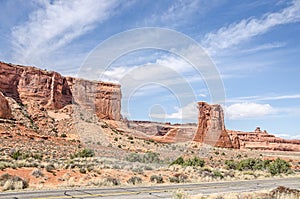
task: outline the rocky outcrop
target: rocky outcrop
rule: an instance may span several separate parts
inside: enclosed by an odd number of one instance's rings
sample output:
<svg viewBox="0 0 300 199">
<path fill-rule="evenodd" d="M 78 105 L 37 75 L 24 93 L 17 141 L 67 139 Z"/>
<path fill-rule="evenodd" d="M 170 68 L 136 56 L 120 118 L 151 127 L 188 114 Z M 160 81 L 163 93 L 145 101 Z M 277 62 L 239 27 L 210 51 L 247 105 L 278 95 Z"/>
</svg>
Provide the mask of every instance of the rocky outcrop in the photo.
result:
<svg viewBox="0 0 300 199">
<path fill-rule="evenodd" d="M 262 132 L 258 126 L 253 132 L 247 132 L 237 131 L 227 130 L 229 135 L 231 139 L 234 143 L 238 143 L 237 148 L 244 149 L 255 149 L 268 150 L 289 151 L 300 151 L 300 140 L 289 140 L 277 137 L 273 135 L 268 133 L 266 130 L 263 131 Z"/>
<path fill-rule="evenodd" d="M 37 103 L 47 109 L 60 109 L 69 104 L 76 103 L 83 106 L 88 109 L 93 110 L 101 118 L 116 120 L 120 120 L 121 118 L 120 110 L 121 104 L 121 94 L 120 85 L 96 81 L 91 81 L 64 77 L 56 72 L 43 70 L 33 67 L 27 67 L 0 62 L 0 90 L 5 96 L 13 98 L 16 101 L 21 104 L 29 104 L 32 102 Z"/>
<path fill-rule="evenodd" d="M 72 104 L 72 95 L 69 87 L 65 78 L 58 73 L 50 71 L 41 70 L 34 67 L 25 67 L 17 65 L 8 64 L 0 62 L 0 90 L 5 96 L 10 97 L 14 99 L 19 103 L 26 104 L 32 102 L 36 102 L 47 108 L 52 109 L 59 109 L 63 107 L 68 104 Z"/>
<path fill-rule="evenodd" d="M 0 93 L 0 118 L 3 119 L 11 119 L 12 116 L 11 111 L 11 107 L 10 109 L 9 104 L 8 102 L 2 93 L 1 91 Z"/>
<path fill-rule="evenodd" d="M 77 103 L 81 106 L 90 110 L 96 113 L 98 117 L 102 119 L 121 120 L 121 89 L 119 84 L 110 83 L 99 81 L 90 81 L 76 78 L 68 77 L 67 80 L 68 84 L 70 87 L 73 94 L 74 100 Z"/>
<path fill-rule="evenodd" d="M 223 110 L 221 106 L 217 104 L 211 105 L 205 102 L 198 102 L 199 113 L 198 116 L 198 128 L 197 132 L 194 137 L 194 141 L 203 143 L 218 147 L 231 148 L 233 148 L 233 146 L 229 136 L 225 128 L 224 119 L 224 115 Z"/>
</svg>

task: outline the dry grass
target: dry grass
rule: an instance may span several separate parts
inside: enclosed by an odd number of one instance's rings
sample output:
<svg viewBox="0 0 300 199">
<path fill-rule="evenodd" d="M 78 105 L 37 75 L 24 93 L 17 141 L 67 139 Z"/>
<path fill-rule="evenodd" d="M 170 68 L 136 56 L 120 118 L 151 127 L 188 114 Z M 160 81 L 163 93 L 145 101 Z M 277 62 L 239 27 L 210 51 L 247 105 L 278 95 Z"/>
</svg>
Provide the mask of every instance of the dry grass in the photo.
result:
<svg viewBox="0 0 300 199">
<path fill-rule="evenodd" d="M 212 194 L 208 196 L 200 194 L 195 196 L 189 196 L 185 199 L 258 199 L 256 198 L 265 199 L 299 199 L 300 197 L 300 190 L 292 189 L 285 187 L 281 186 L 271 190 L 265 190 L 253 192 L 236 193 L 232 193 Z"/>
</svg>

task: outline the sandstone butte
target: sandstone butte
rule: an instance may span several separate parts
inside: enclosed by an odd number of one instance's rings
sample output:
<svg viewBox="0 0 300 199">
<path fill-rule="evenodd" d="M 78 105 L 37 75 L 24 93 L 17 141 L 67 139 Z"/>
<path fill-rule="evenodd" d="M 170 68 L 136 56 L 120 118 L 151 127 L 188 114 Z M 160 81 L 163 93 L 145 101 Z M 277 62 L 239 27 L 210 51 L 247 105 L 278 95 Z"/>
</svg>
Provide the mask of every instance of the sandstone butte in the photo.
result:
<svg viewBox="0 0 300 199">
<path fill-rule="evenodd" d="M 43 70 L 33 67 L 28 67 L 0 62 L 0 119 L 12 119 L 12 112 L 6 98 L 12 98 L 18 103 L 24 105 L 29 104 L 33 102 L 37 103 L 45 109 L 54 110 L 58 110 L 72 103 L 77 104 L 88 110 L 93 110 L 99 118 L 114 121 L 118 121 L 127 125 L 130 134 L 130 129 L 140 133 L 158 141 L 167 143 L 189 141 L 193 141 L 219 147 L 227 148 L 244 149 L 278 150 L 285 151 L 300 151 L 300 140 L 288 140 L 276 137 L 258 128 L 253 132 L 245 132 L 229 130 L 225 128 L 223 108 L 217 104 L 211 105 L 205 102 L 198 102 L 198 107 L 199 111 L 198 118 L 198 126 L 190 124 L 175 124 L 150 122 L 128 121 L 123 120 L 121 114 L 121 89 L 120 85 L 101 81 L 92 81 L 69 77 L 65 77 L 56 72 Z"/>
<path fill-rule="evenodd" d="M 224 122 L 224 116 L 222 107 L 218 104 L 211 105 L 205 102 L 198 102 L 198 107 L 199 111 L 198 118 L 198 127 L 197 132 L 194 137 L 194 141 L 205 143 L 211 145 L 218 147 L 226 148 L 247 149 L 275 150 L 282 151 L 300 151 L 300 140 L 288 140 L 281 138 L 276 137 L 273 135 L 267 133 L 267 131 L 261 131 L 258 126 L 254 132 L 245 132 L 229 130 L 226 130 Z"/>
</svg>

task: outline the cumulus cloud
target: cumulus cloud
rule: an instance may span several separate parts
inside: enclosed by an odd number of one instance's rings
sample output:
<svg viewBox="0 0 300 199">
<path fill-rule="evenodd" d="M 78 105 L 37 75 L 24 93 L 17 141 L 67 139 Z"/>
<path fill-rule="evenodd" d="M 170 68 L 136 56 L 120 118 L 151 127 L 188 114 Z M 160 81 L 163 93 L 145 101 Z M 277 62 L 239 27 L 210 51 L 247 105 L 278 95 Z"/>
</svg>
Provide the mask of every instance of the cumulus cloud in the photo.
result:
<svg viewBox="0 0 300 199">
<path fill-rule="evenodd" d="M 250 18 L 241 20 L 240 22 L 231 24 L 225 27 L 223 27 L 216 31 L 206 34 L 202 42 L 203 46 L 211 53 L 215 53 L 221 49 L 225 49 L 232 46 L 240 44 L 240 43 L 258 35 L 263 34 L 269 31 L 274 27 L 280 25 L 297 22 L 300 21 L 300 0 L 295 0 L 292 4 L 279 12 L 268 13 L 264 15 L 260 18 L 256 18 L 252 17 Z"/>
<path fill-rule="evenodd" d="M 224 107 L 226 116 L 229 119 L 241 119 L 254 118 L 258 118 L 272 114 L 276 112 L 274 108 L 270 105 L 268 104 L 248 103 L 237 103 L 229 106 Z"/>
<path fill-rule="evenodd" d="M 153 118 L 166 119 L 171 119 L 188 120 L 193 120 L 193 121 L 197 120 L 198 116 L 198 113 L 197 104 L 194 102 L 182 107 L 174 107 L 175 110 L 176 111 L 170 114 L 151 114 L 152 119 Z"/>
<path fill-rule="evenodd" d="M 27 22 L 13 28 L 12 33 L 12 40 L 14 48 L 14 56 L 17 62 L 28 64 L 44 64 L 42 60 L 50 54 L 54 53 L 58 49 L 65 46 L 75 39 L 93 29 L 97 23 L 100 23 L 107 19 L 111 14 L 113 9 L 118 5 L 115 0 L 108 1 L 86 0 L 62 1 L 58 0 L 56 1 L 39 1 L 40 5 L 38 9 L 31 13 Z"/>
<path fill-rule="evenodd" d="M 157 59 L 153 62 L 148 62 L 144 64 L 140 65 L 130 66 L 131 67 L 125 66 L 117 66 L 113 67 L 108 70 L 104 71 L 103 74 L 104 78 L 115 80 L 119 80 L 127 74 L 136 69 L 140 67 L 145 67 L 150 71 L 155 71 L 158 73 L 149 75 L 151 73 L 142 73 L 137 76 L 141 77 L 141 76 L 145 79 L 156 77 L 161 76 L 165 77 L 166 79 L 170 77 L 168 75 L 164 73 L 164 67 L 170 68 L 170 69 L 175 71 L 178 77 L 179 76 L 186 72 L 190 72 L 194 70 L 192 66 L 188 63 L 182 59 L 174 56 L 164 56 Z M 162 66 L 160 71 L 156 69 L 160 66 Z"/>
</svg>

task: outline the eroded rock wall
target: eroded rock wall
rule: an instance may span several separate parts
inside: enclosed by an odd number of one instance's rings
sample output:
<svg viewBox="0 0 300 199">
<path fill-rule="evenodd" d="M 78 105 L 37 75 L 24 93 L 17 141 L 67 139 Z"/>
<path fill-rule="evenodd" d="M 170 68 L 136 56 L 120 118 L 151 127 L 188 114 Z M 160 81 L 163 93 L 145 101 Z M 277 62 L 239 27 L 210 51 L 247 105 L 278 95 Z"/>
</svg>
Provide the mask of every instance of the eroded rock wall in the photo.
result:
<svg viewBox="0 0 300 199">
<path fill-rule="evenodd" d="M 101 118 L 116 120 L 120 120 L 121 116 L 120 112 L 121 106 L 121 92 L 120 85 L 96 81 L 91 81 L 64 77 L 56 72 L 43 70 L 33 67 L 27 67 L 0 62 L 0 90 L 5 96 L 10 97 L 22 104 L 27 104 L 32 102 L 37 103 L 48 109 L 60 109 L 65 106 L 74 102 L 87 108 L 95 110 L 95 113 Z M 73 92 L 77 93 L 74 96 Z"/>
<path fill-rule="evenodd" d="M 72 104 L 72 95 L 68 84 L 65 78 L 58 73 L 50 71 L 41 70 L 34 67 L 24 67 L 22 66 L 3 63 L 0 63 L 0 91 L 6 96 L 10 97 L 14 99 L 19 103 L 26 104 L 32 102 L 36 102 L 40 104 L 46 108 L 53 109 L 59 109 L 63 107 L 68 104 Z"/>
<path fill-rule="evenodd" d="M 9 104 L 8 102 L 2 93 L 1 91 L 0 93 L 0 118 L 3 119 L 11 119 L 12 116 L 11 111 L 11 107 L 10 109 Z"/>
<path fill-rule="evenodd" d="M 224 115 L 223 110 L 221 106 L 217 104 L 211 105 L 205 102 L 198 102 L 198 107 L 199 111 L 198 118 L 198 128 L 197 132 L 194 137 L 194 141 L 203 143 L 208 144 L 214 146 L 228 148 L 233 148 L 233 146 L 229 136 L 225 128 L 224 119 Z"/>
<path fill-rule="evenodd" d="M 79 104 L 79 105 L 92 111 L 96 113 L 98 117 L 102 119 L 121 120 L 121 96 L 122 98 L 120 85 L 117 84 L 98 81 L 89 81 L 81 79 L 68 77 L 67 80 L 73 94 L 74 102 Z"/>
</svg>

